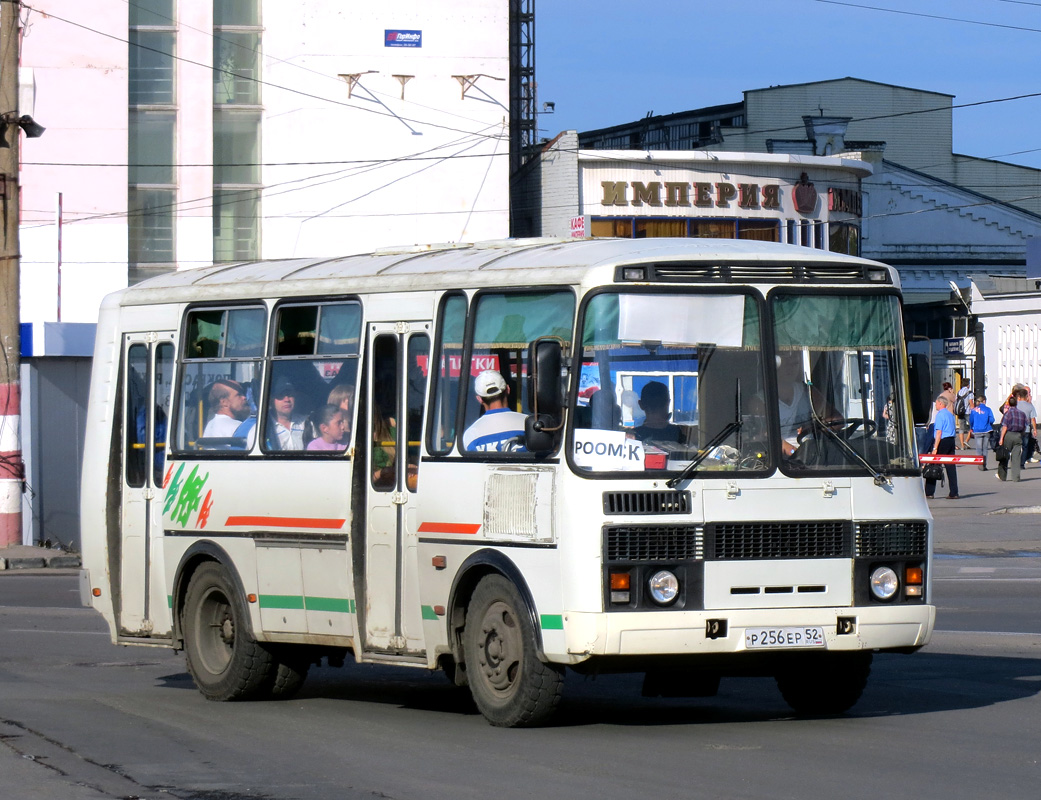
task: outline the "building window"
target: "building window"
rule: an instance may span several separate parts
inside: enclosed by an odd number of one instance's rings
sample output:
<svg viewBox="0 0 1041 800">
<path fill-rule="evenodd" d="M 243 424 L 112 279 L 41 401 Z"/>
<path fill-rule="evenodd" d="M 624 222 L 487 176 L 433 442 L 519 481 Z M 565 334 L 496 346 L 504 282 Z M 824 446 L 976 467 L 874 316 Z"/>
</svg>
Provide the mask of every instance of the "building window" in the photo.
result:
<svg viewBox="0 0 1041 800">
<path fill-rule="evenodd" d="M 260 259 L 261 169 L 260 52 L 262 43 L 260 5 L 259 0 L 214 0 L 214 52 L 213 185 L 214 203 L 213 228 L 213 257 L 216 262 Z"/>
<path fill-rule="evenodd" d="M 260 105 L 260 52 L 260 31 L 249 31 L 245 32 L 222 30 L 214 34 L 214 104 L 219 105 Z"/>
<path fill-rule="evenodd" d="M 831 222 L 829 226 L 829 250 L 835 252 L 856 256 L 860 256 L 860 230 L 858 225 L 849 223 L 841 223 Z"/>
<path fill-rule="evenodd" d="M 740 219 L 738 223 L 738 239 L 775 242 L 780 242 L 780 230 L 778 221 L 770 220 L 762 220 Z"/>
<path fill-rule="evenodd" d="M 213 220 L 214 262 L 253 260 L 259 257 L 259 215 L 260 191 L 255 189 L 243 190 L 215 190 L 213 205 Z"/>
<path fill-rule="evenodd" d="M 175 101 L 174 66 L 175 33 L 171 30 L 131 30 L 129 41 L 129 100 L 131 105 L 173 105 Z"/>
<path fill-rule="evenodd" d="M 175 257 L 174 236 L 174 209 L 176 201 L 176 193 L 174 189 L 130 187 L 128 194 L 128 207 L 129 261 L 132 267 L 141 264 L 172 263 Z M 131 273 L 132 283 L 147 276 L 148 272 L 139 270 Z"/>
<path fill-rule="evenodd" d="M 174 151 L 176 112 L 168 112 L 131 110 L 129 114 L 129 181 L 131 185 L 145 184 L 173 186 L 175 182 Z"/>
<path fill-rule="evenodd" d="M 175 67 L 176 37 L 174 0 L 138 0 L 129 6 L 128 100 L 128 213 L 129 281 L 134 283 L 159 271 L 167 271 L 176 261 L 174 226 L 176 199 L 175 137 L 177 120 Z"/>
</svg>

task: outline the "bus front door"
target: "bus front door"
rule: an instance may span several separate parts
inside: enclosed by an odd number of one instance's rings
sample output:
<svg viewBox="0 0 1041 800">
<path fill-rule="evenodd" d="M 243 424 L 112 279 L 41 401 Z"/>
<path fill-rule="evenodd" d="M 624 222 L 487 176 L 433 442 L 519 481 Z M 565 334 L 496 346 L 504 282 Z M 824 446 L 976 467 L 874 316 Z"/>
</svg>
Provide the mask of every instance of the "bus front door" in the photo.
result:
<svg viewBox="0 0 1041 800">
<path fill-rule="evenodd" d="M 364 566 L 364 622 L 365 650 L 373 652 L 421 655 L 424 651 L 417 560 L 417 517 L 416 490 L 419 478 L 419 458 L 430 344 L 430 324 L 418 322 L 372 323 L 368 327 L 367 419 L 359 419 L 360 435 L 367 436 Z"/>
<path fill-rule="evenodd" d="M 174 371 L 173 332 L 125 334 L 122 355 L 122 482 L 120 552 L 114 562 L 119 565 L 117 612 L 120 636 L 144 637 L 170 631 L 168 607 L 162 574 L 162 503 L 161 494 L 171 388 Z"/>
</svg>

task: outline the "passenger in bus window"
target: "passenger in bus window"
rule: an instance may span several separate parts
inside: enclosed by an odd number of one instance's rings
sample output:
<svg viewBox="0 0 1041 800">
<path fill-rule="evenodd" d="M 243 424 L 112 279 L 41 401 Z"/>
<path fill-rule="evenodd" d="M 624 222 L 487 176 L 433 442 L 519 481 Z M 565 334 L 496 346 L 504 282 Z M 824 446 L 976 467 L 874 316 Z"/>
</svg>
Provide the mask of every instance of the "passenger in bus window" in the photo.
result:
<svg viewBox="0 0 1041 800">
<path fill-rule="evenodd" d="M 296 402 L 296 391 L 294 385 L 287 380 L 277 380 L 271 394 L 271 408 L 274 419 L 273 432 L 276 443 L 269 434 L 268 446 L 273 449 L 287 451 L 304 449 L 304 436 L 305 420 L 302 415 L 294 413 Z"/>
<path fill-rule="evenodd" d="M 343 410 L 336 405 L 326 404 L 312 413 L 312 423 L 318 434 L 307 446 L 307 451 L 340 451 L 345 450 L 347 446 L 344 440 L 346 431 Z"/>
<path fill-rule="evenodd" d="M 643 424 L 633 429 L 633 435 L 638 439 L 652 443 L 659 442 L 682 444 L 684 440 L 683 432 L 680 426 L 671 423 L 670 398 L 668 387 L 660 381 L 650 381 L 641 389 L 639 405 L 645 415 Z"/>
<path fill-rule="evenodd" d="M 349 435 L 351 428 L 351 418 L 354 395 L 354 387 L 347 384 L 340 384 L 332 388 L 329 393 L 327 402 L 342 409 L 344 413 L 345 429 Z"/>
<path fill-rule="evenodd" d="M 372 454 L 373 474 L 373 483 L 377 488 L 391 486 L 394 482 L 394 465 L 396 457 L 396 419 L 384 414 L 378 403 L 373 405 L 373 450 Z"/>
<path fill-rule="evenodd" d="M 249 417 L 250 409 L 242 385 L 236 381 L 228 379 L 219 379 L 211 385 L 208 397 L 211 410 L 213 415 L 204 428 L 203 438 L 225 438 L 234 436 L 241 422 Z"/>
<path fill-rule="evenodd" d="M 510 410 L 508 406 L 509 389 L 502 375 L 497 370 L 484 370 L 475 378 L 474 389 L 483 414 L 467 428 L 463 435 L 463 446 L 465 450 L 489 452 L 498 451 L 526 451 L 523 442 L 526 416 L 519 412 Z"/>
</svg>

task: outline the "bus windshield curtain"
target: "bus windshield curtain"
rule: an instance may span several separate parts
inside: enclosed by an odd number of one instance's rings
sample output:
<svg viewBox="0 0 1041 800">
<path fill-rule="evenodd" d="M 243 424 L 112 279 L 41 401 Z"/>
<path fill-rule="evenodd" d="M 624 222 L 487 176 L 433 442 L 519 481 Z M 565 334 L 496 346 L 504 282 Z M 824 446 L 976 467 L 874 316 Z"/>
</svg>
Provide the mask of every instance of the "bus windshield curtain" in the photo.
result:
<svg viewBox="0 0 1041 800">
<path fill-rule="evenodd" d="M 773 306 L 777 346 L 779 350 L 792 350 L 806 347 L 818 350 L 874 349 L 892 349 L 897 347 L 900 340 L 899 308 L 894 297 L 787 295 L 775 298 Z"/>
<path fill-rule="evenodd" d="M 619 336 L 620 302 L 618 294 L 602 294 L 595 297 L 587 306 L 583 324 L 583 347 L 588 348 L 599 349 L 616 347 L 630 340 L 622 340 Z M 759 312 L 753 297 L 745 294 L 743 306 L 743 319 L 741 323 L 741 349 L 756 349 L 760 348 Z M 700 344 L 714 344 L 712 334 L 708 333 L 698 342 L 673 343 L 682 346 L 692 346 Z M 711 303 L 711 299 L 720 295 L 699 295 L 699 299 Z M 642 295 L 652 300 L 655 295 Z"/>
</svg>

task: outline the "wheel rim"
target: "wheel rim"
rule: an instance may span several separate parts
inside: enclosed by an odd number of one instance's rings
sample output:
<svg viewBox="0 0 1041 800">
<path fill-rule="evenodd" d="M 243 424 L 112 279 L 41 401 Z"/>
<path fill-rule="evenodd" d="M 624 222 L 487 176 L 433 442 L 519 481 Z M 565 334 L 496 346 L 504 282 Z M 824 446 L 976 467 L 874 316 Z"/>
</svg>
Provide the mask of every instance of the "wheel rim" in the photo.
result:
<svg viewBox="0 0 1041 800">
<path fill-rule="evenodd" d="M 480 632 L 477 644 L 480 676 L 497 697 L 506 698 L 512 693 L 520 677 L 523 648 L 522 632 L 513 609 L 506 603 L 500 601 L 492 604 L 485 613 L 481 621 Z"/>
<path fill-rule="evenodd" d="M 203 668 L 212 675 L 219 675 L 227 668 L 232 659 L 235 640 L 235 621 L 229 600 L 221 590 L 215 587 L 208 590 L 200 600 L 196 620 L 196 638 L 199 659 Z"/>
</svg>

